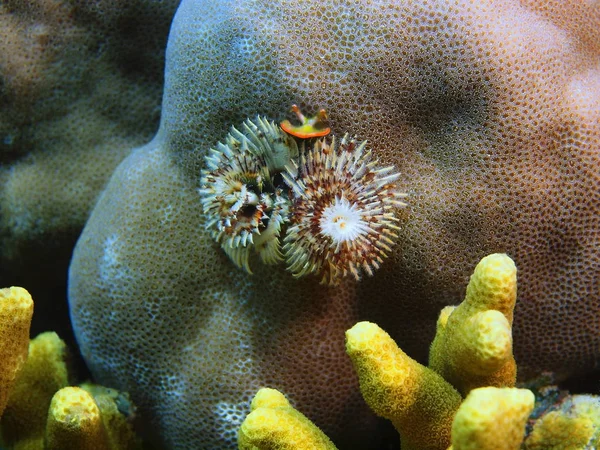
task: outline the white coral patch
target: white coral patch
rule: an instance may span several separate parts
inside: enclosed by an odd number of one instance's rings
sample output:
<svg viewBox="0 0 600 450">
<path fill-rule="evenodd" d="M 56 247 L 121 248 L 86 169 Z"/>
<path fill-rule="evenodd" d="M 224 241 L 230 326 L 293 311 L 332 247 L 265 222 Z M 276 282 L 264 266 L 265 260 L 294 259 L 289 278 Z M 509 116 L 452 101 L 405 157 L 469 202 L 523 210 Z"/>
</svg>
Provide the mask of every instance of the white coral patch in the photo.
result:
<svg viewBox="0 0 600 450">
<path fill-rule="evenodd" d="M 231 402 L 221 401 L 216 404 L 214 408 L 214 412 L 219 419 L 224 422 L 231 425 L 230 429 L 236 429 L 240 427 L 245 417 L 249 411 L 249 402 L 245 401 L 235 403 Z"/>
</svg>

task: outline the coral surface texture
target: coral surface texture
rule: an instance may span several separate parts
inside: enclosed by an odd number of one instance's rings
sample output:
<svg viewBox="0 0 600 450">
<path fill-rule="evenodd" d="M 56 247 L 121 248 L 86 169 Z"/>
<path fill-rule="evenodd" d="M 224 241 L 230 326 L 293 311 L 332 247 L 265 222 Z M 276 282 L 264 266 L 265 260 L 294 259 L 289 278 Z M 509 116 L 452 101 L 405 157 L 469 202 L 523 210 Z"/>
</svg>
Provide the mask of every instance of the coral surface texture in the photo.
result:
<svg viewBox="0 0 600 450">
<path fill-rule="evenodd" d="M 563 375 L 593 370 L 600 362 L 600 187 L 600 6 L 598 2 L 513 0 L 317 1 L 218 1 L 184 0 L 176 13 L 169 38 L 160 129 L 151 143 L 133 150 L 117 168 L 92 213 L 76 247 L 70 269 L 69 308 L 81 350 L 97 382 L 129 392 L 149 433 L 167 449 L 233 449 L 237 431 L 258 388 L 269 387 L 287 393 L 294 406 L 324 431 L 339 448 L 378 448 L 378 420 L 366 406 L 344 349 L 344 332 L 362 319 L 379 324 L 414 359 L 425 363 L 440 309 L 461 302 L 472 269 L 485 254 L 507 252 L 519 270 L 519 286 L 513 324 L 513 349 L 520 377 L 547 369 Z M 310 275 L 297 279 L 282 265 L 266 266 L 251 252 L 252 275 L 235 266 L 206 228 L 199 188 L 206 153 L 248 118 L 291 119 L 291 104 L 312 115 L 325 108 L 333 135 L 349 133 L 367 144 L 382 166 L 393 165 L 402 176 L 396 182 L 409 206 L 397 210 L 398 235 L 380 269 L 356 282 L 351 276 L 335 287 L 319 284 L 320 278 Z"/>
</svg>

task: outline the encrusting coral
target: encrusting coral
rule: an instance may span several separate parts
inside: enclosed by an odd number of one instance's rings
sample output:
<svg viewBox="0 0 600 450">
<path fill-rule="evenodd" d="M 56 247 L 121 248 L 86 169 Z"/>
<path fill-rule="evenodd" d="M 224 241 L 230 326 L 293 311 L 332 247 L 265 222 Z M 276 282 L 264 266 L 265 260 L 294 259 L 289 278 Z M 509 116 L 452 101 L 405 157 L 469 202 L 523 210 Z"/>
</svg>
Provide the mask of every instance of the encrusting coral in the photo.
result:
<svg viewBox="0 0 600 450">
<path fill-rule="evenodd" d="M 325 434 L 300 412 L 293 408 L 283 394 L 274 389 L 262 388 L 257 393 L 251 403 L 250 412 L 240 427 L 238 434 L 238 449 L 243 450 L 265 450 L 269 449 L 288 450 L 335 450 L 336 448 Z"/>
<path fill-rule="evenodd" d="M 251 398 L 262 385 L 277 386 L 341 448 L 353 445 L 365 449 L 379 447 L 378 421 L 365 407 L 343 348 L 344 331 L 364 319 L 379 324 L 412 358 L 425 363 L 440 308 L 461 301 L 471 268 L 486 254 L 503 251 L 519 261 L 519 301 L 515 308 L 513 351 L 522 375 L 549 369 L 564 376 L 594 369 L 599 358 L 597 266 L 600 193 L 598 183 L 600 20 L 595 3 L 574 0 L 538 2 L 527 0 L 432 0 L 364 2 L 343 1 L 271 2 L 183 0 L 174 19 L 168 46 L 160 130 L 150 143 L 133 151 L 116 170 L 97 202 L 75 249 L 69 275 L 70 310 L 81 351 L 97 381 L 130 393 L 155 441 L 166 447 L 229 449 Z M 384 264 L 370 277 L 342 282 L 335 288 L 318 285 L 312 277 L 292 278 L 283 265 L 250 264 L 254 275 L 235 269 L 203 226 L 198 177 L 209 149 L 224 141 L 232 123 L 239 131 L 245 119 L 259 115 L 283 121 L 294 103 L 307 113 L 326 108 L 332 135 L 350 133 L 368 144 L 381 166 L 393 165 L 401 174 L 397 189 L 410 194 L 410 207 L 396 211 L 402 226 Z"/>
<path fill-rule="evenodd" d="M 29 341 L 29 332 L 33 311 L 33 301 L 30 295 L 25 289 L 18 287 L 0 289 L 0 406 L 0 417 L 1 417 L 9 399 L 9 394 L 14 385 L 15 381 L 27 358 Z"/>
<path fill-rule="evenodd" d="M 465 396 L 473 387 L 487 386 L 514 386 L 516 379 L 516 364 L 512 351 L 512 332 L 513 312 L 517 295 L 517 286 L 516 267 L 511 258 L 504 254 L 493 254 L 482 259 L 476 267 L 468 285 L 465 300 L 457 307 L 448 307 L 443 309 L 438 320 L 436 336 L 430 348 L 429 367 L 439 373 Z"/>
</svg>

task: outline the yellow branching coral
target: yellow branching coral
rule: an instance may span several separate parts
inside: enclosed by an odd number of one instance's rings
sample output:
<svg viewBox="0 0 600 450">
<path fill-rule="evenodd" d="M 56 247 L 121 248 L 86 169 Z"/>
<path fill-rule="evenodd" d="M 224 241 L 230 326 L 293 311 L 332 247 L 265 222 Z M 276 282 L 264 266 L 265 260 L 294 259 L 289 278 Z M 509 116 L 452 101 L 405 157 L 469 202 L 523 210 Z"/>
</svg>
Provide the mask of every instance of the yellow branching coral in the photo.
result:
<svg viewBox="0 0 600 450">
<path fill-rule="evenodd" d="M 549 412 L 536 421 L 532 431 L 525 443 L 525 450 L 581 450 L 598 448 L 600 441 L 600 398 L 586 395 L 576 395 L 567 399 L 561 406 L 559 410 Z"/>
<path fill-rule="evenodd" d="M 27 360 L 18 376 L 10 395 L 8 403 L 0 424 L 3 438 L 8 446 L 14 450 L 25 449 L 43 449 L 43 443 L 48 409 L 52 398 L 56 391 L 68 385 L 68 379 L 66 363 L 66 344 L 53 332 L 47 332 L 39 335 L 29 343 L 29 354 Z"/>
<path fill-rule="evenodd" d="M 431 346 L 430 353 L 429 366 L 453 385 L 465 396 L 473 388 L 488 386 L 514 386 L 516 379 L 516 365 L 512 352 L 512 320 L 517 291 L 516 278 L 516 268 L 514 263 L 506 254 L 492 254 L 482 259 L 475 269 L 468 286 L 465 300 L 459 306 L 444 308 L 438 321 L 436 336 Z"/>
<path fill-rule="evenodd" d="M 25 289 L 14 287 L 0 290 L 0 398 L 3 411 L 0 422 L 0 445 L 15 450 L 104 450 L 136 450 L 140 448 L 140 442 L 127 419 L 121 411 L 128 406 L 128 398 L 116 391 L 98 386 L 84 385 L 90 392 L 78 387 L 67 387 L 69 380 L 66 344 L 53 332 L 42 333 L 30 341 L 29 330 L 33 309 L 33 303 L 30 295 Z"/>
<path fill-rule="evenodd" d="M 512 311 L 516 297 L 516 267 L 507 255 L 495 254 L 482 259 L 471 278 L 465 300 L 459 307 L 445 307 L 439 315 L 436 341 L 432 347 L 432 360 L 448 366 L 443 368 L 467 394 L 465 400 L 452 385 L 437 372 L 414 361 L 401 350 L 387 333 L 375 324 L 361 321 L 346 332 L 346 350 L 357 373 L 362 394 L 369 407 L 378 415 L 390 420 L 400 434 L 402 450 L 518 450 L 522 446 L 527 424 L 534 407 L 535 397 L 531 390 L 508 387 L 514 384 L 515 371 L 511 348 Z M 239 448 L 248 450 L 271 449 L 323 449 L 332 448 L 313 438 L 312 432 L 322 439 L 322 433 L 303 416 L 293 409 L 282 394 L 272 389 L 262 389 L 253 400 L 250 413 L 239 432 Z M 525 443 L 526 450 L 589 450 L 597 447 L 600 442 L 600 398 L 591 396 L 572 396 L 562 403 L 560 410 L 550 412 L 538 419 Z M 478 383 L 486 382 L 492 386 L 477 387 Z M 459 364 L 476 366 L 462 368 Z"/>
<path fill-rule="evenodd" d="M 99 409 L 91 394 L 81 388 L 75 387 L 67 387 L 60 390 L 53 396 L 48 414 L 48 419 L 46 427 L 46 450 L 110 450 L 107 436 L 102 422 Z"/>
<path fill-rule="evenodd" d="M 346 332 L 346 350 L 351 359 L 358 376 L 362 394 L 368 404 L 375 413 L 390 420 L 400 434 L 403 450 L 444 450 L 450 445 L 450 431 L 453 417 L 461 402 L 461 395 L 438 374 L 408 357 L 396 344 L 389 335 L 375 324 L 368 322 L 360 322 Z"/>
<path fill-rule="evenodd" d="M 1 417 L 6 406 L 11 389 L 19 372 L 24 364 L 28 354 L 29 332 L 33 310 L 33 302 L 31 296 L 25 289 L 18 287 L 0 289 L 0 416 Z"/>
<path fill-rule="evenodd" d="M 285 450 L 335 450 L 336 448 L 326 435 L 305 416 L 293 408 L 283 394 L 274 389 L 262 388 L 257 393 L 252 401 L 250 414 L 246 417 L 239 430 L 238 437 L 238 449 L 243 450 L 266 450 L 270 449 Z"/>
<path fill-rule="evenodd" d="M 472 390 L 461 405 L 457 412 L 452 425 L 452 450 L 518 450 L 524 437 L 525 427 L 526 422 L 534 406 L 535 397 L 532 392 L 526 389 L 485 387 Z"/>
</svg>

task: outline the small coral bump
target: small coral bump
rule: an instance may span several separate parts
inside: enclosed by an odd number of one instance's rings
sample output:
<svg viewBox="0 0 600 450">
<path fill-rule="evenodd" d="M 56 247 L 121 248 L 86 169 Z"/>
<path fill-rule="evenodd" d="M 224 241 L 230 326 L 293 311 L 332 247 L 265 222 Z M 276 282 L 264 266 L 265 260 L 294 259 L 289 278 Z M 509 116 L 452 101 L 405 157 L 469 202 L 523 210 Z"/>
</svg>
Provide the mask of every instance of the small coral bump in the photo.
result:
<svg viewBox="0 0 600 450">
<path fill-rule="evenodd" d="M 259 116 L 255 120 L 245 120 L 241 131 L 233 127 L 224 142 L 219 143 L 215 149 L 211 149 L 206 157 L 206 167 L 201 173 L 199 193 L 200 192 L 206 228 L 235 264 L 250 273 L 249 258 L 251 249 L 258 253 L 264 263 L 275 264 L 282 260 L 279 239 L 282 225 L 290 219 L 290 201 L 287 195 L 288 190 L 278 175 L 298 152 L 297 146 L 294 140 L 273 123 Z"/>
<path fill-rule="evenodd" d="M 30 325 L 33 313 L 33 301 L 30 295 L 25 289 L 18 287 L 0 289 L 0 412 L 1 417 L 8 401 L 9 395 L 18 375 L 26 361 L 28 353 Z"/>
<path fill-rule="evenodd" d="M 452 450 L 518 450 L 523 440 L 526 422 L 533 409 L 535 400 L 534 394 L 526 389 L 485 387 L 472 390 L 463 402 L 457 412 L 452 425 Z"/>
<path fill-rule="evenodd" d="M 48 418 L 46 426 L 46 449 L 51 450 L 109 450 L 110 446 L 101 418 L 100 411 L 92 395 L 80 387 L 65 387 L 55 393 L 52 399 L 48 413 Z"/>
<path fill-rule="evenodd" d="M 243 450 L 265 450 L 269 449 L 292 450 L 336 450 L 335 446 L 325 434 L 305 416 L 291 406 L 283 394 L 274 389 L 263 388 L 258 391 L 251 404 L 251 411 L 245 419 L 238 432 L 238 449 Z"/>
<path fill-rule="evenodd" d="M 497 310 L 504 314 L 512 326 L 513 312 L 517 294 L 517 270 L 514 262 L 508 255 L 496 253 L 484 257 L 477 265 L 467 287 L 467 291 L 464 304 L 469 309 L 474 311 L 493 310 Z"/>
<path fill-rule="evenodd" d="M 297 117 L 300 122 L 300 125 L 292 125 L 289 120 L 282 121 L 280 125 L 283 130 L 287 133 L 298 138 L 305 139 L 323 137 L 329 134 L 331 130 L 327 125 L 328 118 L 325 109 L 320 109 L 318 113 L 313 117 L 307 118 L 303 115 L 299 107 L 295 104 L 291 106 L 291 110 Z"/>
<path fill-rule="evenodd" d="M 282 175 L 291 188 L 293 200 L 292 208 L 293 212 L 284 242 L 283 250 L 288 268 L 296 278 L 311 273 L 319 273 L 322 284 L 337 285 L 343 277 L 351 276 L 358 281 L 362 272 L 372 275 L 390 252 L 399 229 L 395 209 L 406 205 L 402 200 L 407 194 L 399 192 L 396 182 L 400 176 L 392 166 L 381 167 L 371 151 L 366 149 L 366 141 L 358 142 L 345 135 L 339 142 L 334 135 L 329 142 L 325 139 L 318 140 L 309 148 L 302 147 L 298 166 L 293 162 Z"/>
<path fill-rule="evenodd" d="M 287 399 L 284 394 L 275 389 L 271 388 L 261 388 L 255 395 L 251 403 L 250 409 L 253 411 L 258 408 L 263 407 L 269 408 L 284 407 L 291 407 L 291 405 Z"/>
<path fill-rule="evenodd" d="M 450 432 L 453 418 L 462 400 L 460 394 L 439 375 L 411 358 L 399 348 L 389 335 L 374 323 L 366 322 L 359 322 L 346 332 L 346 351 L 350 358 L 357 373 L 362 394 L 369 407 L 378 415 L 391 420 L 400 435 L 403 449 L 438 450 L 446 449 L 450 444 Z"/>
</svg>

